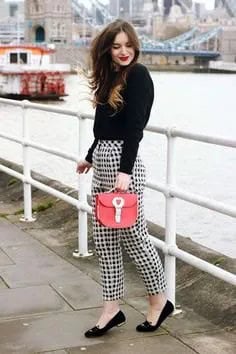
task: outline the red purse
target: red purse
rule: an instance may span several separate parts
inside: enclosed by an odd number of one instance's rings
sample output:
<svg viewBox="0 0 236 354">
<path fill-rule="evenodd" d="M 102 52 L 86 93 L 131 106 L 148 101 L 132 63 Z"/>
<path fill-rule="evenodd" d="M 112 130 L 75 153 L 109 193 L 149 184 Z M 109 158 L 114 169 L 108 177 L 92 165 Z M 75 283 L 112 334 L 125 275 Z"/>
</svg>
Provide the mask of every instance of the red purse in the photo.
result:
<svg viewBox="0 0 236 354">
<path fill-rule="evenodd" d="M 131 226 L 135 224 L 137 218 L 138 212 L 138 202 L 137 195 L 133 193 L 124 193 L 114 192 L 112 193 L 108 192 L 104 192 L 96 195 L 96 202 L 95 211 L 96 219 L 104 226 L 112 228 L 126 228 Z"/>
</svg>

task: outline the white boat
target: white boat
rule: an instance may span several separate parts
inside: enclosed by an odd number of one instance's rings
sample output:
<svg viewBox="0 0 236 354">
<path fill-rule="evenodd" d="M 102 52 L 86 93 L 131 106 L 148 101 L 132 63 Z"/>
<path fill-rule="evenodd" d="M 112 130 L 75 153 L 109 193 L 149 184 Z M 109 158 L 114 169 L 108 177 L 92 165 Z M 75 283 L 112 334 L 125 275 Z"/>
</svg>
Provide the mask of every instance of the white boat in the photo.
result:
<svg viewBox="0 0 236 354">
<path fill-rule="evenodd" d="M 236 73 L 236 63 L 231 62 L 219 61 L 210 61 L 209 63 L 209 67 L 210 71 L 214 72 L 231 73 Z"/>
<path fill-rule="evenodd" d="M 0 45 L 0 97 L 27 99 L 57 99 L 66 95 L 67 97 L 65 85 L 65 75 L 70 72 L 70 64 L 51 64 L 50 61 L 51 55 L 56 52 L 54 49 L 46 48 L 34 45 Z"/>
</svg>

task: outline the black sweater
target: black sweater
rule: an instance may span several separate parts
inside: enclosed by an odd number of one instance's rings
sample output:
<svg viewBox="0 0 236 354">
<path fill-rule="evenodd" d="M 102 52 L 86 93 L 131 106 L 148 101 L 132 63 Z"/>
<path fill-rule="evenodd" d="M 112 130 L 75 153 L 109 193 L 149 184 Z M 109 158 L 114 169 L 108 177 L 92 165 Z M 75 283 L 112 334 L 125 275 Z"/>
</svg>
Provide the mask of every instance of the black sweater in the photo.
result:
<svg viewBox="0 0 236 354">
<path fill-rule="evenodd" d="M 147 123 L 149 118 L 154 97 L 154 89 L 152 80 L 146 67 L 141 64 L 137 63 L 131 69 L 127 78 L 127 82 L 122 94 L 124 100 L 124 104 L 123 108 L 115 113 L 112 109 L 109 104 L 98 104 L 96 108 L 95 118 L 93 130 L 95 139 L 87 154 L 85 159 L 92 164 L 92 154 L 97 144 L 98 140 L 124 140 L 121 157 L 119 171 L 124 173 L 131 174 L 138 151 L 139 143 L 143 137 L 143 131 Z"/>
</svg>

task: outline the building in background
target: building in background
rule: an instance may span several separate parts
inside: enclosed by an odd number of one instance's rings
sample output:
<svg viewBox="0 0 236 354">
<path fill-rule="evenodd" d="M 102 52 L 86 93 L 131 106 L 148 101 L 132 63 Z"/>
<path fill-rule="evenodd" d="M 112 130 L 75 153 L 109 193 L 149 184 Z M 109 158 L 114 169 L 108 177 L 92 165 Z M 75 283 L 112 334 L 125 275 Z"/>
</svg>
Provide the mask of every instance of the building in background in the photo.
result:
<svg viewBox="0 0 236 354">
<path fill-rule="evenodd" d="M 225 10 L 230 17 L 236 17 L 236 1 L 234 0 L 215 0 L 215 8 L 218 8 L 225 9 Z"/>
<path fill-rule="evenodd" d="M 193 13 L 196 19 L 200 19 L 201 18 L 207 14 L 207 11 L 204 3 L 199 2 L 195 1 L 193 4 Z"/>
<path fill-rule="evenodd" d="M 27 42 L 34 43 L 42 43 L 42 42 L 63 44 L 67 43 L 71 43 L 72 39 L 72 15 L 71 0 L 56 0 L 52 1 L 42 0 L 25 0 L 25 38 Z"/>
<path fill-rule="evenodd" d="M 5 44 L 14 43 L 21 43 L 24 39 L 24 1 L 13 1 L 15 0 L 10 1 L 0 0 L 0 43 Z"/>
<path fill-rule="evenodd" d="M 129 19 L 127 18 L 133 17 L 141 16 L 143 13 L 143 9 L 145 1 L 146 0 L 110 0 L 109 9 L 111 13 L 114 17 L 119 17 Z"/>
<path fill-rule="evenodd" d="M 163 0 L 164 12 L 164 16 L 168 16 L 170 14 L 171 10 L 172 7 L 176 5 L 179 6 L 183 14 L 187 13 L 187 12 L 191 11 L 193 3 L 193 1 L 191 0 Z"/>
<path fill-rule="evenodd" d="M 0 21 L 4 20 L 7 18 L 16 18 L 17 16 L 18 15 L 23 16 L 24 14 L 24 1 L 22 0 L 16 1 L 12 0 L 10 1 L 0 0 Z"/>
<path fill-rule="evenodd" d="M 159 11 L 160 11 L 159 5 L 160 5 L 158 0 L 152 0 L 153 6 L 153 12 L 155 13 Z"/>
<path fill-rule="evenodd" d="M 173 4 L 173 0 L 164 0 L 163 2 L 164 12 L 164 16 L 168 16 L 170 12 L 171 8 Z"/>
</svg>

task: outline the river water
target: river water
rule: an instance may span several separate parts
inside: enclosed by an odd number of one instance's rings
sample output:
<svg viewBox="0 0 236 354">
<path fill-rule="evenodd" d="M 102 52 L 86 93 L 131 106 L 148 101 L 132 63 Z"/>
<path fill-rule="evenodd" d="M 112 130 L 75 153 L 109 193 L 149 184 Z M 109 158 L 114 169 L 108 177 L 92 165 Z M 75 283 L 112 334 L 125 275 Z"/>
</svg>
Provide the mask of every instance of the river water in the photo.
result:
<svg viewBox="0 0 236 354">
<path fill-rule="evenodd" d="M 149 124 L 166 127 L 171 126 L 191 132 L 220 136 L 235 139 L 236 131 L 236 106 L 235 102 L 236 82 L 236 75 L 211 74 L 173 73 L 163 73 L 153 72 L 152 76 L 155 87 L 155 99 Z M 178 186 L 185 190 L 235 206 L 236 196 L 236 149 L 215 146 L 210 144 L 194 142 L 177 138 L 176 161 L 176 182 Z M 177 205 L 177 232 L 203 245 L 232 257 L 236 257 L 236 223 L 234 218 L 227 216 L 178 200 Z M 31 110 L 27 113 L 30 117 L 30 136 L 33 141 L 56 148 L 61 148 L 66 152 L 76 154 L 78 150 L 78 127 L 76 118 Z M 146 132 L 140 147 L 140 153 L 147 167 L 147 177 L 158 182 L 164 183 L 165 179 L 166 149 L 166 137 Z M 75 170 L 75 164 L 66 160 L 33 150 L 32 156 L 32 169 L 74 187 L 78 184 Z M 67 77 L 67 90 L 70 95 L 60 102 L 45 102 L 45 104 L 52 104 L 64 108 L 93 113 L 85 80 L 78 76 L 72 75 Z M 146 189 L 145 194 L 146 218 L 164 227 L 165 217 L 165 197 L 159 193 Z M 20 109 L 0 104 L 0 131 L 17 136 L 22 135 L 22 121 L 20 117 Z M 0 139 L 0 157 L 22 164 L 22 155 L 21 148 L 16 144 Z M 88 147 L 92 140 L 92 122 L 88 122 L 88 133 L 85 138 Z M 91 171 L 88 177 L 88 191 L 91 178 Z"/>
</svg>

